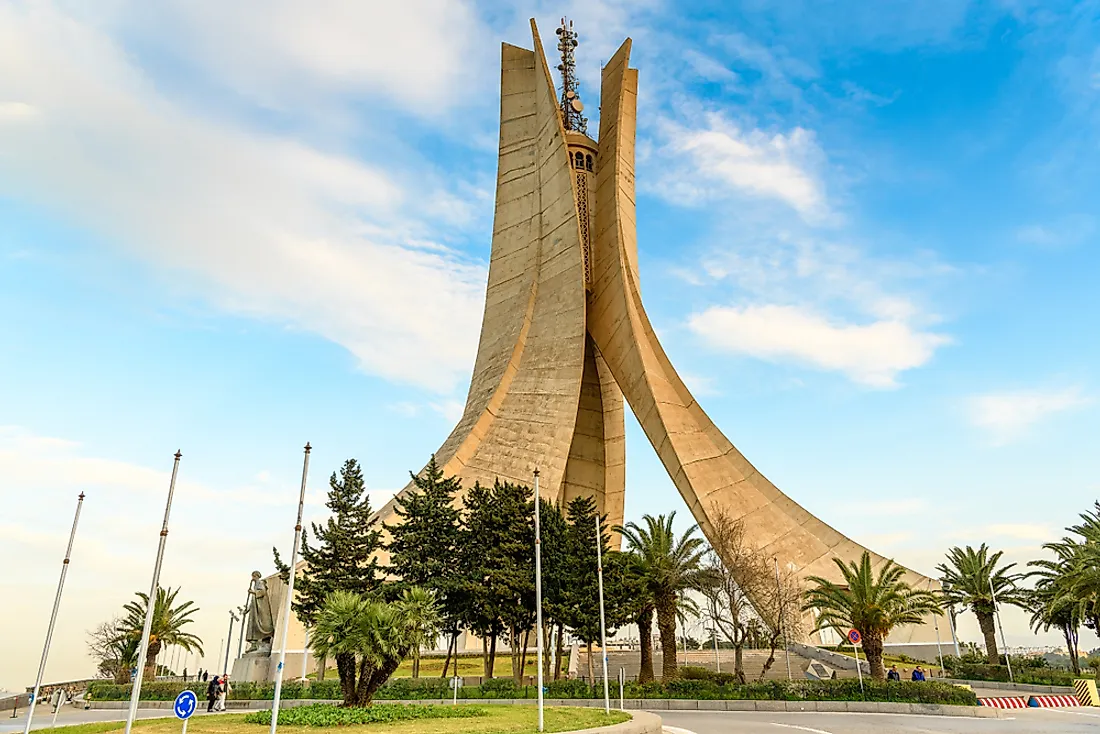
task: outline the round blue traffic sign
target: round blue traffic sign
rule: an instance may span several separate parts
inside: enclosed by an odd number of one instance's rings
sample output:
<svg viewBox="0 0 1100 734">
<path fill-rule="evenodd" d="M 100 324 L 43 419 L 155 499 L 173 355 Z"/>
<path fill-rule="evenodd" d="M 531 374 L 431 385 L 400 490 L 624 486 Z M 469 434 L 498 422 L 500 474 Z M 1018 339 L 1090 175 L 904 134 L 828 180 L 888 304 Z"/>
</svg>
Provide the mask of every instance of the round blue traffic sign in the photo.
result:
<svg viewBox="0 0 1100 734">
<path fill-rule="evenodd" d="M 847 636 L 850 643 L 857 646 L 861 641 L 861 635 L 859 631 L 853 628 L 849 632 Z"/>
<path fill-rule="evenodd" d="M 177 718 L 186 720 L 196 711 L 198 702 L 196 694 L 190 690 L 184 690 L 176 698 L 173 706 L 173 710 Z"/>
</svg>

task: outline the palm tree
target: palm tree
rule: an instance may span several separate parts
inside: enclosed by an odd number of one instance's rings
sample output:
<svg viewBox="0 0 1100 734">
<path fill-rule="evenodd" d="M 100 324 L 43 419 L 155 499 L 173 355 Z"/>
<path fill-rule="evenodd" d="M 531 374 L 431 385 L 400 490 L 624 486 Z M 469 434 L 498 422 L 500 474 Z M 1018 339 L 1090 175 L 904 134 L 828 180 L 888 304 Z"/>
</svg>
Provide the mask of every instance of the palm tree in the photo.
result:
<svg viewBox="0 0 1100 734">
<path fill-rule="evenodd" d="M 144 675 L 146 680 L 155 680 L 156 659 L 161 650 L 168 645 L 176 645 L 189 652 L 203 654 L 202 639 L 182 629 L 194 621 L 190 616 L 199 611 L 192 600 L 177 604 L 176 599 L 181 587 L 175 589 L 158 587 L 154 604 Z M 149 595 L 137 592 L 137 599 L 124 605 L 125 616 L 122 620 L 118 630 L 121 636 L 141 641 L 149 602 Z"/>
<path fill-rule="evenodd" d="M 1021 576 L 1010 573 L 1015 564 L 997 566 L 1004 552 L 999 551 L 991 555 L 988 546 L 983 543 L 979 549 L 954 547 L 949 550 L 947 556 L 949 564 L 937 565 L 943 587 L 943 597 L 951 605 L 969 606 L 976 616 L 985 639 L 988 662 L 993 665 L 1000 664 L 995 632 L 994 614 L 996 610 L 993 599 L 995 594 L 998 603 L 1012 604 L 1026 608 L 1026 599 L 1015 583 Z"/>
<path fill-rule="evenodd" d="M 1080 676 L 1080 665 L 1078 651 L 1078 639 L 1080 626 L 1088 609 L 1082 610 L 1080 603 L 1074 592 L 1074 568 L 1079 545 L 1068 539 L 1064 542 L 1044 544 L 1044 548 L 1053 551 L 1056 559 L 1042 559 L 1029 562 L 1029 566 L 1036 569 L 1026 575 L 1036 579 L 1034 589 L 1026 594 L 1028 609 L 1031 613 L 1031 626 L 1037 632 L 1057 628 L 1061 631 L 1067 644 L 1067 648 L 1074 673 Z"/>
<path fill-rule="evenodd" d="M 442 614 L 433 591 L 415 586 L 406 589 L 396 604 L 413 657 L 413 678 L 418 678 L 420 670 L 420 650 L 426 644 L 436 639 L 442 623 Z"/>
<path fill-rule="evenodd" d="M 387 603 L 346 591 L 336 591 L 328 596 L 317 618 L 311 642 L 316 655 L 335 657 L 341 683 L 344 706 L 368 706 L 379 688 L 388 680 L 419 640 L 426 639 L 439 624 L 439 612 L 433 596 L 421 589 L 412 586 L 396 602 Z"/>
<path fill-rule="evenodd" d="M 677 539 L 672 529 L 675 511 L 666 516 L 643 515 L 644 528 L 633 522 L 616 528 L 627 542 L 628 549 L 632 557 L 631 561 L 648 595 L 653 600 L 653 610 L 656 614 L 662 649 L 662 678 L 667 681 L 677 677 L 676 620 L 678 595 L 682 591 L 702 588 L 705 581 L 703 560 L 707 551 L 705 540 L 694 535 L 699 526 L 693 525 Z"/>
<path fill-rule="evenodd" d="M 836 629 L 843 637 L 849 628 L 857 629 L 862 635 L 862 643 L 873 677 L 883 679 L 885 675 L 882 659 L 884 641 L 894 627 L 907 624 L 923 624 L 925 615 L 942 613 L 936 596 L 933 592 L 914 589 L 902 579 L 905 569 L 888 559 L 875 577 L 869 552 L 864 551 L 860 561 L 847 564 L 838 558 L 833 558 L 844 579 L 843 585 L 817 576 L 807 577 L 807 581 L 817 585 L 806 592 L 804 611 L 817 610 L 818 616 L 814 631 L 829 628 Z"/>
</svg>

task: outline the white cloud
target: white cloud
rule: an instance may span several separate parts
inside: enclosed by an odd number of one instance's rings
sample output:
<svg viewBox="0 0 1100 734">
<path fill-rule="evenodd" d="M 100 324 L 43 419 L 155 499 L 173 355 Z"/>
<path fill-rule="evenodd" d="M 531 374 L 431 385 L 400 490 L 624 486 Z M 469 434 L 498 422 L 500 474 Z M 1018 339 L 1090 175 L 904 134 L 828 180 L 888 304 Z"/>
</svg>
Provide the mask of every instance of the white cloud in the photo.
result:
<svg viewBox="0 0 1100 734">
<path fill-rule="evenodd" d="M 1047 525 L 1030 523 L 991 524 L 985 528 L 985 533 L 992 536 L 1005 537 L 1016 539 L 1049 542 L 1055 540 L 1056 536 L 1054 531 Z"/>
<path fill-rule="evenodd" d="M 823 157 L 812 131 L 797 126 L 785 134 L 744 128 L 715 113 L 704 115 L 703 125 L 694 127 L 667 120 L 659 124 L 658 136 L 661 141 L 657 153 L 661 163 L 654 192 L 674 202 L 693 205 L 735 194 L 780 201 L 795 209 L 805 218 L 818 220 L 829 214 L 823 185 L 815 171 Z"/>
<path fill-rule="evenodd" d="M 32 107 L 38 114 L 4 126 L 0 141 L 0 195 L 25 200 L 94 233 L 225 308 L 312 331 L 346 347 L 370 373 L 447 392 L 465 372 L 474 353 L 485 269 L 448 249 L 438 235 L 466 225 L 470 215 L 454 192 L 434 184 L 432 172 L 371 165 L 337 152 L 308 147 L 294 140 L 211 122 L 164 96 L 110 37 L 47 6 L 15 4 L 0 7 L 0 101 Z M 327 49 L 311 20 L 283 5 L 273 11 L 283 25 L 299 18 L 301 35 L 287 51 L 314 70 L 337 75 L 361 69 L 351 58 L 350 36 Z M 254 53 L 249 33 L 241 33 L 242 53 Z M 418 53 L 432 46 L 430 33 L 415 44 Z M 261 25 L 270 22 L 264 10 L 255 15 Z M 396 83 L 415 85 L 395 70 Z M 451 16 L 442 10 L 433 23 Z M 374 41 L 356 39 L 368 48 Z"/>
<path fill-rule="evenodd" d="M 1022 243 L 1044 248 L 1067 247 L 1079 244 L 1093 235 L 1096 229 L 1096 223 L 1093 217 L 1086 215 L 1078 215 L 1065 218 L 1051 223 L 1041 224 L 1034 224 L 1021 227 L 1016 230 L 1016 239 Z"/>
<path fill-rule="evenodd" d="M 877 388 L 895 387 L 897 375 L 903 371 L 921 366 L 930 360 L 937 348 L 949 342 L 948 338 L 939 334 L 917 331 L 901 320 L 881 320 L 866 324 L 855 324 L 832 321 L 817 313 L 793 306 L 764 305 L 740 307 L 715 306 L 692 316 L 689 321 L 690 328 L 714 347 L 730 352 L 775 361 L 791 360 L 823 369 L 842 372 L 857 382 Z"/>
<path fill-rule="evenodd" d="M 987 432 L 993 445 L 1003 445 L 1022 439 L 1032 426 L 1056 414 L 1084 406 L 1091 401 L 1078 386 L 1058 389 L 1040 389 L 988 394 L 971 397 L 966 404 L 970 422 L 975 426 Z"/>
</svg>

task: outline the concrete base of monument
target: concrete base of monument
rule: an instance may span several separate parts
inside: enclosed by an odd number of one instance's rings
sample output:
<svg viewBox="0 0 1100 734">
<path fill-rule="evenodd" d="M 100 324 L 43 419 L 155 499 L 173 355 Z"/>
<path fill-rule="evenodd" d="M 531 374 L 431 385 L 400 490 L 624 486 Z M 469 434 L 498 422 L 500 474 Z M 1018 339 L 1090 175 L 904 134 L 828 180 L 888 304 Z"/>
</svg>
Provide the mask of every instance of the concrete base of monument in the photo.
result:
<svg viewBox="0 0 1100 734">
<path fill-rule="evenodd" d="M 260 682 L 270 680 L 278 660 L 269 653 L 254 652 L 246 654 L 234 661 L 230 679 L 231 683 L 238 682 Z"/>
</svg>

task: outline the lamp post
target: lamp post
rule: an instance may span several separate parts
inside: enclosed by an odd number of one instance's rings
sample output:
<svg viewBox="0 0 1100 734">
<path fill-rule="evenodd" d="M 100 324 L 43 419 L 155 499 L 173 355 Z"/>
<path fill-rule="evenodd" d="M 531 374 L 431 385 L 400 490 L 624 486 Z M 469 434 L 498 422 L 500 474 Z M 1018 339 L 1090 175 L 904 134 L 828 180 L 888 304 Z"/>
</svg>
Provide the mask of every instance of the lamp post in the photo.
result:
<svg viewBox="0 0 1100 734">
<path fill-rule="evenodd" d="M 241 624 L 240 626 L 237 656 L 238 660 L 242 656 L 243 648 L 243 637 L 245 633 L 245 629 L 248 611 L 248 605 L 237 608 L 238 613 L 241 615 L 240 620 Z"/>
<path fill-rule="evenodd" d="M 151 630 L 152 622 L 166 543 L 170 513 L 178 471 L 179 464 L 182 454 L 178 450 L 174 456 L 174 462 L 155 564 L 149 595 L 147 601 L 147 610 L 141 640 L 139 644 L 137 666 L 132 684 L 132 690 L 125 728 L 125 734 L 131 734 L 134 719 L 136 716 Z"/>
<path fill-rule="evenodd" d="M 227 675 L 229 666 L 229 658 L 232 640 L 233 625 L 238 619 L 233 608 L 229 612 L 230 619 L 229 626 L 229 630 L 227 636 L 224 665 L 223 668 L 223 675 Z"/>
<path fill-rule="evenodd" d="M 536 588 L 536 632 L 537 654 L 537 684 L 538 732 L 544 731 L 544 698 L 543 687 L 544 683 L 543 660 L 543 629 L 541 567 L 541 545 L 539 471 L 536 467 L 533 473 L 534 485 L 535 562 Z M 457 654 L 456 657 L 456 684 L 455 688 L 457 697 Z"/>
<path fill-rule="evenodd" d="M 603 681 L 605 704 L 605 715 L 610 713 L 608 674 L 607 667 L 606 626 L 605 615 L 602 561 L 602 539 L 601 516 L 597 509 L 596 516 L 596 538 L 599 606 Z M 675 640 L 673 639 L 673 647 L 675 650 Z"/>
<path fill-rule="evenodd" d="M 784 643 L 784 648 L 788 680 L 792 680 L 788 641 L 782 624 L 784 618 L 783 591 L 781 582 L 777 557 L 773 557 L 773 561 L 777 587 L 776 609 L 777 613 L 776 624 L 777 622 L 777 629 L 783 637 Z"/>
</svg>

